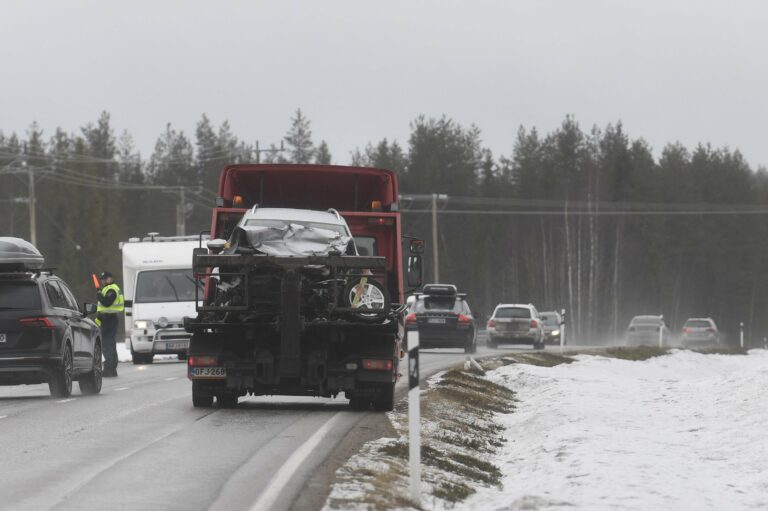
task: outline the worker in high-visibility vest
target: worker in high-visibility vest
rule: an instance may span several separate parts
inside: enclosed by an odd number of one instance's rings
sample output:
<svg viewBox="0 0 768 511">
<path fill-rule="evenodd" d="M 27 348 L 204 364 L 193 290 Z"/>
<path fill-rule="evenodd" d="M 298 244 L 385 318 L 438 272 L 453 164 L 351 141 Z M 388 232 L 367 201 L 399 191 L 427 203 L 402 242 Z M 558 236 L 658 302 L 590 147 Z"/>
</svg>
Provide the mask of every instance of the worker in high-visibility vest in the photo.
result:
<svg viewBox="0 0 768 511">
<path fill-rule="evenodd" d="M 99 278 L 101 285 L 98 291 L 97 315 L 96 323 L 101 327 L 103 352 L 105 359 L 103 377 L 117 377 L 117 369 L 118 359 L 116 345 L 116 339 L 119 322 L 119 315 L 124 311 L 124 300 L 122 292 L 109 272 L 102 272 Z"/>
</svg>

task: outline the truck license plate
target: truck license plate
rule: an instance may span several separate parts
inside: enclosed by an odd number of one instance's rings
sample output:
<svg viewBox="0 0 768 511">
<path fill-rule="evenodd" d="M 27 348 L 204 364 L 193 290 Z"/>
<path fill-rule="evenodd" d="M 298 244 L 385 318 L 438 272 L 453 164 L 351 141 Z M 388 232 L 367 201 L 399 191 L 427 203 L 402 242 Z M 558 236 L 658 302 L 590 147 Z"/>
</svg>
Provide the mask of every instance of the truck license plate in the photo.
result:
<svg viewBox="0 0 768 511">
<path fill-rule="evenodd" d="M 173 350 L 186 349 L 189 345 L 185 342 L 169 342 L 164 345 L 164 349 L 167 350 Z"/>
<path fill-rule="evenodd" d="M 226 368 L 222 367 L 194 367 L 189 369 L 189 374 L 190 378 L 199 379 L 226 379 Z"/>
<path fill-rule="evenodd" d="M 431 324 L 445 324 L 446 322 L 447 321 L 443 318 L 429 318 L 427 322 Z"/>
</svg>

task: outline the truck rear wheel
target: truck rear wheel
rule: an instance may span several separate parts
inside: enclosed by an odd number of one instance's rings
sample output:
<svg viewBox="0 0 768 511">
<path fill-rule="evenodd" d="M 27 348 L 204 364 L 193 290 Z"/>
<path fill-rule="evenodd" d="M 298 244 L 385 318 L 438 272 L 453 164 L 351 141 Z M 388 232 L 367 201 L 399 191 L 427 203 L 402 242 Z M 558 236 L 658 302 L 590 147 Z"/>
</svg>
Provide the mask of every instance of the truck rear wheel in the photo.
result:
<svg viewBox="0 0 768 511">
<path fill-rule="evenodd" d="M 380 396 L 373 403 L 375 410 L 380 411 L 393 411 L 394 405 L 395 383 L 389 384 L 383 384 L 382 387 Z"/>
<path fill-rule="evenodd" d="M 193 406 L 196 407 L 210 408 L 213 404 L 213 394 L 202 382 L 196 381 L 192 381 L 192 394 Z"/>
</svg>

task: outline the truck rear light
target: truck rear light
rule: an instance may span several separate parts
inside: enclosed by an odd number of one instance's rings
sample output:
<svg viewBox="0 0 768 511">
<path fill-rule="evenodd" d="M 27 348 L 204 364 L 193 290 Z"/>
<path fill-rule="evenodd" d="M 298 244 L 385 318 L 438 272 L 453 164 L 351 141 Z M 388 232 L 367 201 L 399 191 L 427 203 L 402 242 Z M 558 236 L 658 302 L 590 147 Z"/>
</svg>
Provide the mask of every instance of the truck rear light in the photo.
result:
<svg viewBox="0 0 768 511">
<path fill-rule="evenodd" d="M 417 322 L 417 317 L 415 313 L 411 313 L 406 316 L 405 321 L 406 324 L 416 324 Z"/>
<path fill-rule="evenodd" d="M 198 355 L 196 356 L 189 356 L 188 360 L 188 364 L 190 367 L 195 366 L 214 366 L 218 365 L 218 356 L 202 356 Z"/>
<path fill-rule="evenodd" d="M 382 211 L 382 201 L 375 200 L 371 202 L 371 211 Z"/>
<path fill-rule="evenodd" d="M 23 318 L 19 319 L 20 323 L 25 326 L 35 327 L 50 328 L 54 328 L 54 326 L 48 317 L 31 317 L 29 318 Z"/>
<path fill-rule="evenodd" d="M 242 208 L 244 205 L 244 201 L 242 196 L 240 195 L 235 195 L 233 198 L 233 206 L 237 208 Z"/>
<path fill-rule="evenodd" d="M 393 367 L 393 363 L 391 359 L 382 360 L 380 359 L 363 359 L 362 363 L 364 369 L 371 370 L 378 370 L 385 371 L 392 370 Z"/>
<path fill-rule="evenodd" d="M 487 323 L 487 328 L 495 328 L 495 321 L 493 319 L 489 319 Z"/>
<path fill-rule="evenodd" d="M 538 328 L 538 322 L 535 320 L 531 320 L 530 324 L 530 328 Z"/>
<path fill-rule="evenodd" d="M 467 315 L 459 314 L 458 319 L 458 323 L 467 325 L 472 323 L 472 321 L 469 317 L 465 316 Z"/>
</svg>

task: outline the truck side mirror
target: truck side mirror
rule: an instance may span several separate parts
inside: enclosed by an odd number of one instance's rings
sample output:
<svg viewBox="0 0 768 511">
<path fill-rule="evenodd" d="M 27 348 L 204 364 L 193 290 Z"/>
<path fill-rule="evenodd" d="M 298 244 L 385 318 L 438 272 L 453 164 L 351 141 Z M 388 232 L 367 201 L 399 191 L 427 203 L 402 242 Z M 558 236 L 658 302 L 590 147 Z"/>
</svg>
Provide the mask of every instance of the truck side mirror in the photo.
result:
<svg viewBox="0 0 768 511">
<path fill-rule="evenodd" d="M 412 255 L 408 257 L 407 278 L 408 287 L 417 288 L 421 286 L 423 282 L 423 261 L 421 255 Z"/>
<path fill-rule="evenodd" d="M 424 240 L 416 239 L 411 240 L 409 249 L 411 254 L 418 255 L 423 254 L 425 249 L 425 244 Z"/>
<path fill-rule="evenodd" d="M 85 315 L 89 315 L 93 314 L 97 312 L 97 305 L 94 303 L 85 302 L 83 305 L 83 310 L 85 311 Z"/>
</svg>

